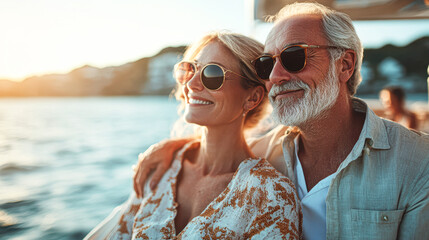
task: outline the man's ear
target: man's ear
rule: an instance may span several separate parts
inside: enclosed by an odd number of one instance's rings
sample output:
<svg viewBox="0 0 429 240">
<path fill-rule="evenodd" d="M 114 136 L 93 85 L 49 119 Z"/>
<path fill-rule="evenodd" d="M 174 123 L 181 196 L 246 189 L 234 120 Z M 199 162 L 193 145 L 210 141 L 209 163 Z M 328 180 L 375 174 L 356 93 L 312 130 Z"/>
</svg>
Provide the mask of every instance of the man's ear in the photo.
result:
<svg viewBox="0 0 429 240">
<path fill-rule="evenodd" d="M 345 53 L 340 59 L 341 60 L 340 65 L 338 69 L 340 82 L 342 82 L 346 83 L 352 76 L 355 70 L 356 58 L 356 54 L 353 50 L 349 49 L 348 48 Z"/>
<path fill-rule="evenodd" d="M 244 110 L 247 112 L 257 107 L 263 99 L 265 92 L 264 88 L 261 86 L 256 86 L 258 87 L 253 88 L 250 93 L 244 105 Z"/>
</svg>

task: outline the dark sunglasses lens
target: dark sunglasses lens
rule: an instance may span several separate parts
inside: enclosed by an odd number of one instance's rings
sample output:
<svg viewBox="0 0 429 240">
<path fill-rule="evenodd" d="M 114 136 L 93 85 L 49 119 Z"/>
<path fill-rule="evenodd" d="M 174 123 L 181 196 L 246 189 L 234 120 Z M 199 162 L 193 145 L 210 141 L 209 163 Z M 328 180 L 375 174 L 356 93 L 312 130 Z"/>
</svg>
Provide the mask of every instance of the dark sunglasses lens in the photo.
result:
<svg viewBox="0 0 429 240">
<path fill-rule="evenodd" d="M 224 79 L 224 75 L 223 71 L 219 66 L 215 65 L 207 65 L 203 70 L 201 76 L 201 78 L 202 82 L 207 89 L 214 90 L 218 89 L 222 86 Z"/>
<path fill-rule="evenodd" d="M 303 69 L 305 65 L 306 59 L 305 49 L 301 47 L 297 46 L 292 46 L 292 47 L 285 49 L 280 55 L 281 60 L 283 65 L 286 69 L 287 70 L 291 72 L 295 72 L 299 71 Z"/>
<path fill-rule="evenodd" d="M 257 74 L 260 78 L 265 80 L 270 78 L 269 77 L 269 76 L 273 68 L 274 64 L 273 58 L 269 56 L 265 56 L 258 58 L 255 62 L 255 69 Z"/>
<path fill-rule="evenodd" d="M 193 77 L 195 73 L 195 69 L 194 65 L 188 62 L 182 62 L 178 64 L 175 70 L 174 75 L 176 79 L 176 81 L 180 83 L 181 84 L 185 84 Z"/>
</svg>

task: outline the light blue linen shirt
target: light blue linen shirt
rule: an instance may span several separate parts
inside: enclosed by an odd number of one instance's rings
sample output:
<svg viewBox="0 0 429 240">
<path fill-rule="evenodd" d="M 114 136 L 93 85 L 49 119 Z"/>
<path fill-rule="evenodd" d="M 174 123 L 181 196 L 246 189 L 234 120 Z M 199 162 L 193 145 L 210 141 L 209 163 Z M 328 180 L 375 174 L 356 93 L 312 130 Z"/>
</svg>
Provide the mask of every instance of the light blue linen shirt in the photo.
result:
<svg viewBox="0 0 429 240">
<path fill-rule="evenodd" d="M 381 118 L 375 115 L 361 99 L 353 98 L 354 110 L 366 113 L 365 122 L 359 138 L 351 152 L 337 170 L 329 188 L 326 200 L 326 239 L 429 239 L 429 136 L 424 134 L 412 131 L 396 123 Z M 248 142 L 255 154 L 263 156 L 271 162 L 274 167 L 294 181 L 295 177 L 295 145 L 293 140 L 299 133 L 298 129 L 279 126 L 263 137 Z"/>
<path fill-rule="evenodd" d="M 299 146 L 298 142 L 299 140 L 299 135 L 294 139 L 295 149 L 295 181 L 297 193 L 300 200 L 303 217 L 303 222 L 302 226 L 304 239 L 313 240 L 326 239 L 326 198 L 332 179 L 336 176 L 336 172 L 330 175 L 321 180 L 312 188 L 308 191 L 303 170 L 298 156 Z"/>
</svg>

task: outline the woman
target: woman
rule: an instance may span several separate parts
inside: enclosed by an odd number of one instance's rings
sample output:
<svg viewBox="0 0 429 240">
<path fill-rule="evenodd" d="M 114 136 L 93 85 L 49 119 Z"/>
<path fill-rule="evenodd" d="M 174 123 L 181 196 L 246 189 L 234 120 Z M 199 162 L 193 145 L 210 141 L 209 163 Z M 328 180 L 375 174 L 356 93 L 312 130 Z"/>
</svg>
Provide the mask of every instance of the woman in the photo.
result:
<svg viewBox="0 0 429 240">
<path fill-rule="evenodd" d="M 263 45 L 254 40 L 238 34 L 219 32 L 207 35 L 188 49 L 184 55 L 184 60 L 176 65 L 174 74 L 178 83 L 177 96 L 184 106 L 184 118 L 186 122 L 196 124 L 201 127 L 199 134 L 176 154 L 170 169 L 166 172 L 154 192 L 146 185 L 142 200 L 133 194 L 122 206 L 88 235 L 88 239 L 102 238 L 125 239 L 156 239 L 167 238 L 200 239 L 209 237 L 219 239 L 231 238 L 236 239 L 274 239 L 278 238 L 297 239 L 301 236 L 301 227 L 302 217 L 295 190 L 290 180 L 275 170 L 265 159 L 257 158 L 250 150 L 244 138 L 244 131 L 253 126 L 262 118 L 267 103 L 265 85 L 257 78 L 250 62 L 262 53 Z"/>
<path fill-rule="evenodd" d="M 417 118 L 416 114 L 406 109 L 405 104 L 405 94 L 404 90 L 400 87 L 396 86 L 392 86 L 384 88 L 380 92 L 380 98 L 385 109 L 385 113 L 384 117 L 391 120 L 399 123 L 408 128 L 418 129 Z"/>
</svg>

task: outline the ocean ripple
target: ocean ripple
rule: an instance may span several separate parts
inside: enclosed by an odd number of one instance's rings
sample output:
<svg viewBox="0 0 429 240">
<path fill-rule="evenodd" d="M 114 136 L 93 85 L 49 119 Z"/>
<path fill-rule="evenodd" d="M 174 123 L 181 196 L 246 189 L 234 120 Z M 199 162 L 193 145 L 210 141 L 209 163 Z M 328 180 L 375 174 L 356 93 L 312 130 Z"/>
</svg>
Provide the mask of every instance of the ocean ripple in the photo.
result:
<svg viewBox="0 0 429 240">
<path fill-rule="evenodd" d="M 0 227 L 5 228 L 3 227 L 8 227 L 13 226 L 17 224 L 18 224 L 18 220 L 12 216 L 8 215 L 5 211 L 0 210 Z"/>
<path fill-rule="evenodd" d="M 39 168 L 42 166 L 30 165 L 23 165 L 23 164 L 7 162 L 8 163 L 1 164 L 0 167 L 0 174 L 9 174 L 17 172 L 25 172 L 34 170 Z"/>
</svg>

